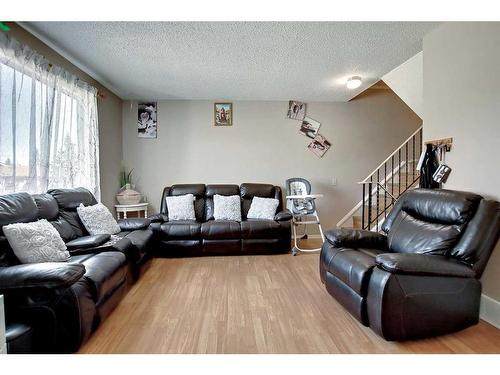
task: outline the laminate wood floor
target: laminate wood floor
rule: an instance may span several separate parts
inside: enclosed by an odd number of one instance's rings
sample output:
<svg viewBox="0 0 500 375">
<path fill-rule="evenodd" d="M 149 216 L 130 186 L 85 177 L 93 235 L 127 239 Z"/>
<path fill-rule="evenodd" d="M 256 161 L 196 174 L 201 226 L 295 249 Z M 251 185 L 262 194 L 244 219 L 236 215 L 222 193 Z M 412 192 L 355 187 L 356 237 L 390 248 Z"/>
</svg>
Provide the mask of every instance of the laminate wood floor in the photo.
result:
<svg viewBox="0 0 500 375">
<path fill-rule="evenodd" d="M 398 343 L 385 341 L 353 318 L 328 294 L 320 280 L 318 268 L 319 253 L 294 256 L 289 254 L 264 256 L 238 256 L 162 259 L 153 259 L 151 266 L 127 294 L 108 319 L 103 322 L 97 331 L 81 349 L 79 353 L 500 353 L 500 330 L 482 321 L 475 326 L 454 334 L 431 339 Z"/>
</svg>

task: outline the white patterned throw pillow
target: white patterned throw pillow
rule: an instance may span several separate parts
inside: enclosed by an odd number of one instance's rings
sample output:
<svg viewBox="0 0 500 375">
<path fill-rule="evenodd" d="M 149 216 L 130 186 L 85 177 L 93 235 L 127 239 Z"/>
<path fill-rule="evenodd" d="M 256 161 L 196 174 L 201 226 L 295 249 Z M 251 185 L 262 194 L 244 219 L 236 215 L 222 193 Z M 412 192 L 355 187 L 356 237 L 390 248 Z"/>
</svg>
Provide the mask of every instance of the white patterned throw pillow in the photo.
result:
<svg viewBox="0 0 500 375">
<path fill-rule="evenodd" d="M 214 206 L 214 220 L 228 220 L 241 221 L 241 199 L 239 195 L 225 196 L 220 195 L 216 194 L 213 198 Z"/>
<path fill-rule="evenodd" d="M 14 253 L 21 263 L 65 262 L 70 256 L 65 244 L 56 229 L 46 220 L 43 219 L 38 221 L 29 223 L 17 223 L 3 226 L 3 231 Z"/>
<path fill-rule="evenodd" d="M 106 206 L 100 203 L 90 206 L 85 206 L 82 204 L 76 209 L 80 219 L 90 235 L 106 234 L 113 235 L 118 233 L 121 231 L 120 227 Z"/>
<path fill-rule="evenodd" d="M 169 221 L 190 220 L 196 220 L 194 206 L 194 194 L 185 194 L 187 195 L 175 196 L 167 196 L 166 201 L 168 213 L 168 217 Z"/>
<path fill-rule="evenodd" d="M 279 205 L 279 200 L 272 198 L 266 198 L 254 197 L 247 215 L 247 218 L 252 219 L 259 219 L 274 220 L 275 215 L 277 209 Z"/>
</svg>

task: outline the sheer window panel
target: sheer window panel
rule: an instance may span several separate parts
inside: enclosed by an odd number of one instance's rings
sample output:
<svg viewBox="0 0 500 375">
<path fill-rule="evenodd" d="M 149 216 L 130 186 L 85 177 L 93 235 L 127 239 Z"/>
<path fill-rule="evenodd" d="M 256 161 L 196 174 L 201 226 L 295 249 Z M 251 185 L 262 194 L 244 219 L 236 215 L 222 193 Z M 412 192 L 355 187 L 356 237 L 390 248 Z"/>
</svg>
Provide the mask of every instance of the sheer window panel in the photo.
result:
<svg viewBox="0 0 500 375">
<path fill-rule="evenodd" d="M 4 35 L 0 36 L 0 193 L 23 191 L 34 193 L 43 192 L 50 188 L 87 187 L 99 200 L 100 196 L 99 176 L 98 127 L 96 90 L 61 68 L 50 66 L 44 58 L 20 43 Z"/>
</svg>

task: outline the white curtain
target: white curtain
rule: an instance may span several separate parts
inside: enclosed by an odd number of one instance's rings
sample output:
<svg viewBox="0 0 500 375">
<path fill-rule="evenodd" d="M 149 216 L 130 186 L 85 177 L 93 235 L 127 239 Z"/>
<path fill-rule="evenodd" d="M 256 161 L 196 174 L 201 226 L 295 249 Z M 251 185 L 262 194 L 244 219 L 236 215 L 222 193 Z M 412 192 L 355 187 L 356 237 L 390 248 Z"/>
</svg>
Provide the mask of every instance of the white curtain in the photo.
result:
<svg viewBox="0 0 500 375">
<path fill-rule="evenodd" d="M 26 191 L 30 193 L 39 193 L 51 188 L 85 187 L 94 193 L 97 199 L 100 199 L 97 100 L 97 90 L 63 69 L 52 65 L 42 56 L 4 33 L 0 33 L 0 194 L 18 191 Z"/>
</svg>

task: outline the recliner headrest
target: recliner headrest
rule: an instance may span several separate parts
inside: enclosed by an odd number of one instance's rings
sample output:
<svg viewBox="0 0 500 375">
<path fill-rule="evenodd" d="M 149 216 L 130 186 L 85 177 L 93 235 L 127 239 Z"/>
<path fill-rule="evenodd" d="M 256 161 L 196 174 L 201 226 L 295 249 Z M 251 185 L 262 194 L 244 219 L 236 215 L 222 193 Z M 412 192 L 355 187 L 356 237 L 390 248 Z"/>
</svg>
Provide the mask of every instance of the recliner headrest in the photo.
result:
<svg viewBox="0 0 500 375">
<path fill-rule="evenodd" d="M 220 195 L 229 196 L 234 195 L 238 195 L 240 194 L 240 190 L 238 185 L 224 185 L 220 184 L 222 185 L 207 185 L 206 187 L 206 191 L 205 195 L 210 198 L 217 194 Z"/>
<path fill-rule="evenodd" d="M 243 199 L 252 199 L 256 196 L 258 197 L 271 198 L 275 198 L 275 186 L 270 184 L 243 183 L 240 187 L 240 194 Z"/>
<path fill-rule="evenodd" d="M 46 193 L 44 194 L 36 194 L 32 195 L 32 199 L 33 198 L 38 208 L 38 217 L 42 219 L 46 219 L 50 221 L 55 220 L 59 215 L 59 210 L 58 203 L 52 195 Z"/>
<path fill-rule="evenodd" d="M 3 233 L 1 229 L 4 225 L 15 223 L 22 223 L 37 221 L 38 210 L 34 200 L 30 194 L 23 192 L 0 195 L 0 234 Z"/>
<path fill-rule="evenodd" d="M 52 189 L 48 191 L 48 194 L 52 195 L 57 202 L 59 207 L 59 209 L 68 211 L 75 210 L 81 204 L 88 206 L 97 204 L 97 201 L 92 193 L 88 190 L 84 188 L 73 188 L 71 189 Z"/>
<path fill-rule="evenodd" d="M 403 195 L 402 210 L 420 220 L 434 223 L 445 224 L 462 225 L 468 222 L 474 216 L 480 201 L 484 198 L 479 195 L 468 192 L 456 191 L 441 189 L 416 189 L 408 192 Z"/>
<path fill-rule="evenodd" d="M 205 194 L 205 185 L 203 184 L 178 184 L 176 185 L 172 185 L 168 194 L 168 195 L 173 196 L 177 196 L 181 195 L 192 194 L 197 198 L 203 197 Z"/>
</svg>

